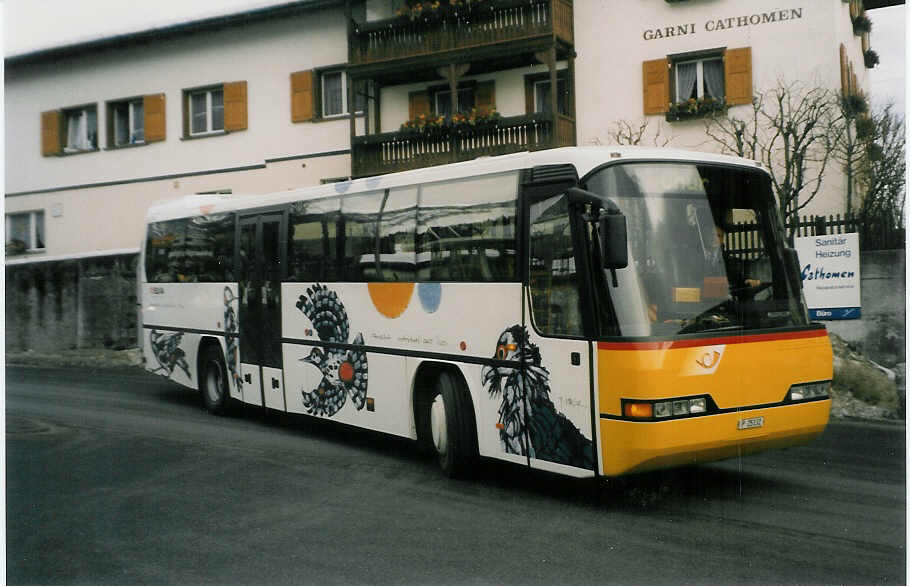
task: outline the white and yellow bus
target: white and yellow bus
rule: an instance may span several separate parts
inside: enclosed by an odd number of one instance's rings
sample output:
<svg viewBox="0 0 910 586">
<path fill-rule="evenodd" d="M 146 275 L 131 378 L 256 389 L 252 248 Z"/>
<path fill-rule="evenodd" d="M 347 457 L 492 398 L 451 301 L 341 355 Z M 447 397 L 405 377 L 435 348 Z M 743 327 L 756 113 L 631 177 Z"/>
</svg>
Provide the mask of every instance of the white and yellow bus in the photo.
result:
<svg viewBox="0 0 910 586">
<path fill-rule="evenodd" d="M 435 454 L 447 475 L 465 474 L 479 456 L 579 477 L 607 476 L 731 457 L 761 450 L 803 444 L 822 433 L 829 418 L 832 353 L 825 326 L 808 321 L 794 250 L 787 248 L 767 173 L 753 161 L 681 151 L 596 147 L 522 153 L 266 195 L 244 196 L 193 196 L 151 208 L 139 272 L 146 368 L 200 392 L 207 409 L 220 414 L 235 402 L 318 417 L 416 440 Z M 747 250 L 721 246 L 729 231 L 751 225 L 753 246 Z"/>
</svg>

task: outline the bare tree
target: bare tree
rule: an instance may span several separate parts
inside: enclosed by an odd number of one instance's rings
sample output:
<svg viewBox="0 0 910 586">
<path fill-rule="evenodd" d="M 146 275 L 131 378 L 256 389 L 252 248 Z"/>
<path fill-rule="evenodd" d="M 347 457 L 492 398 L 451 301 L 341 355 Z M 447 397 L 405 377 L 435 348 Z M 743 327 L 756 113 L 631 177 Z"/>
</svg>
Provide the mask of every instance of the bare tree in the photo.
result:
<svg viewBox="0 0 910 586">
<path fill-rule="evenodd" d="M 789 227 L 788 234 L 792 238 L 795 232 L 799 214 L 819 193 L 831 156 L 833 146 L 833 130 L 838 122 L 836 95 L 827 89 L 807 86 L 797 82 L 789 83 L 779 81 L 773 89 L 755 95 L 750 113 L 744 118 L 735 118 L 722 114 L 706 118 L 706 134 L 721 146 L 723 151 L 759 161 L 769 170 L 780 210 Z"/>
<path fill-rule="evenodd" d="M 648 133 L 650 122 L 648 118 L 642 118 L 639 123 L 634 124 L 626 120 L 621 120 L 614 122 L 609 133 L 610 138 L 616 145 L 625 145 L 636 146 L 640 145 Z M 660 147 L 666 147 L 671 142 L 670 138 L 662 136 L 662 126 L 658 120 L 657 128 L 651 139 L 653 146 Z"/>
<path fill-rule="evenodd" d="M 852 214 L 855 210 L 855 185 L 859 168 L 863 163 L 866 156 L 866 146 L 871 136 L 873 124 L 872 120 L 866 115 L 868 111 L 868 102 L 862 94 L 857 93 L 841 94 L 838 103 L 839 108 L 838 112 L 839 116 L 832 128 L 832 154 L 835 160 L 841 164 L 844 172 L 845 178 L 846 214 Z"/>
<path fill-rule="evenodd" d="M 906 194 L 905 177 L 906 170 L 905 129 L 903 117 L 893 112 L 893 106 L 889 105 L 872 114 L 870 133 L 864 143 L 865 149 L 864 156 L 858 168 L 861 190 L 861 199 L 857 217 L 864 244 L 866 248 L 891 247 L 901 243 L 896 241 L 889 241 L 888 237 L 903 227 L 903 214 Z"/>
</svg>

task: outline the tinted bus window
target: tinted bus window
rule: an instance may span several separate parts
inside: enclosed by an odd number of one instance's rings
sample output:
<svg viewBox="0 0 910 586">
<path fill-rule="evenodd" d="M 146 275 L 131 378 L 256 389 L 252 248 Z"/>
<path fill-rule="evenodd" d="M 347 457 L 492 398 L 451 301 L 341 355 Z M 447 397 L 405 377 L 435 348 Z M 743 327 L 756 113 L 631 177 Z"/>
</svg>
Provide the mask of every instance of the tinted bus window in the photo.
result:
<svg viewBox="0 0 910 586">
<path fill-rule="evenodd" d="M 233 216 L 229 214 L 192 217 L 187 224 L 186 249 L 186 257 L 189 274 L 198 282 L 226 282 L 235 280 L 233 272 L 234 236 L 234 223 Z"/>
<path fill-rule="evenodd" d="M 418 277 L 422 281 L 452 281 L 475 282 L 512 281 L 517 278 L 516 259 L 517 174 L 499 175 L 430 184 L 421 187 L 418 213 L 417 242 Z"/>
<path fill-rule="evenodd" d="M 370 280 L 370 275 L 363 270 L 374 260 L 377 244 L 377 228 L 378 214 L 383 201 L 383 191 L 346 196 L 342 200 L 341 221 L 343 225 L 343 231 L 339 226 L 339 233 L 344 233 L 344 238 L 341 253 L 341 280 L 355 282 Z"/>
<path fill-rule="evenodd" d="M 384 205 L 381 211 L 379 226 L 379 250 L 372 269 L 369 273 L 365 272 L 371 280 L 386 281 L 412 282 L 416 280 L 416 258 L 415 243 L 417 216 L 417 191 L 416 186 L 389 190 L 388 196 L 384 198 Z"/>
<path fill-rule="evenodd" d="M 338 277 L 337 225 L 340 213 L 340 198 L 334 197 L 323 199 L 295 203 L 291 206 L 288 228 L 288 256 L 289 272 L 288 279 L 294 281 L 335 281 Z"/>
<path fill-rule="evenodd" d="M 179 282 L 181 274 L 185 277 L 185 273 L 179 272 L 185 269 L 184 265 L 185 255 L 186 219 L 173 220 L 149 224 L 147 238 L 145 263 L 147 281 L 160 283 Z"/>
</svg>

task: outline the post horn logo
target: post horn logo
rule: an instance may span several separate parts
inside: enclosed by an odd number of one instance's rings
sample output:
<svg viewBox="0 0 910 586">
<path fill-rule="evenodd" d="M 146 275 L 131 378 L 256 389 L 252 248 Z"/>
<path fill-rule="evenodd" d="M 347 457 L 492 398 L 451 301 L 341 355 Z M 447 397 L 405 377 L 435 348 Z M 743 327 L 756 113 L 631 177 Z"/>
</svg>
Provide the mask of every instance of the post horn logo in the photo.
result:
<svg viewBox="0 0 910 586">
<path fill-rule="evenodd" d="M 708 369 L 714 368 L 717 364 L 721 357 L 721 353 L 715 350 L 715 351 L 704 352 L 700 358 L 696 359 L 696 363 L 703 368 Z"/>
</svg>

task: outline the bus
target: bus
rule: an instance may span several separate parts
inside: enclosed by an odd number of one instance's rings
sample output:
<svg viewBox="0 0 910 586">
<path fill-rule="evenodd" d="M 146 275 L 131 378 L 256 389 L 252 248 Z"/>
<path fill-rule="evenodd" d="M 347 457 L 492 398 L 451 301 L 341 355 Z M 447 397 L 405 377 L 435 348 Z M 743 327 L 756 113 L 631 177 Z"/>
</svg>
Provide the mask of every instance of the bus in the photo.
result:
<svg viewBox="0 0 910 586">
<path fill-rule="evenodd" d="M 703 153 L 627 147 L 574 147 L 500 156 L 265 195 L 198 195 L 151 207 L 138 271 L 145 369 L 200 392 L 205 407 L 217 415 L 240 403 L 324 419 L 415 440 L 436 458 L 447 476 L 467 475 L 480 457 L 577 477 L 606 477 L 715 460 L 806 443 L 822 433 L 829 419 L 833 356 L 825 326 L 808 320 L 795 251 L 787 244 L 767 171 L 754 161 Z"/>
</svg>

